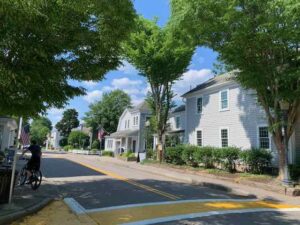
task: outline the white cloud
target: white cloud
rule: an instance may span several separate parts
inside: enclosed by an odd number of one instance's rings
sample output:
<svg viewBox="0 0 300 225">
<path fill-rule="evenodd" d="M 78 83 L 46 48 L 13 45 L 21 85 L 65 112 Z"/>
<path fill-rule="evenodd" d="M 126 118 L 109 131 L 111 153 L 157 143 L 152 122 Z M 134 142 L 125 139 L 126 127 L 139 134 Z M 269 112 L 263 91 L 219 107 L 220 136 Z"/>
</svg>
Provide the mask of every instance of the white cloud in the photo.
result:
<svg viewBox="0 0 300 225">
<path fill-rule="evenodd" d="M 190 70 L 183 74 L 183 75 L 180 80 L 176 81 L 173 86 L 173 90 L 176 95 L 175 100 L 180 100 L 181 98 L 180 96 L 186 92 L 207 80 L 213 77 L 213 74 L 211 70 L 209 69 L 202 69 L 200 70 Z"/>
<path fill-rule="evenodd" d="M 87 92 L 87 94 L 82 98 L 85 100 L 89 103 L 92 103 L 96 101 L 96 100 L 100 100 L 102 96 L 103 92 L 99 90 L 93 90 L 95 91 Z"/>
<path fill-rule="evenodd" d="M 88 88 L 91 88 L 95 87 L 98 83 L 99 82 L 93 81 L 83 81 L 83 85 Z"/>
<path fill-rule="evenodd" d="M 122 72 L 126 74 L 137 74 L 138 72 L 134 66 L 128 62 L 124 60 L 123 62 L 122 60 L 122 64 L 124 65 L 119 66 L 117 70 Z"/>
</svg>

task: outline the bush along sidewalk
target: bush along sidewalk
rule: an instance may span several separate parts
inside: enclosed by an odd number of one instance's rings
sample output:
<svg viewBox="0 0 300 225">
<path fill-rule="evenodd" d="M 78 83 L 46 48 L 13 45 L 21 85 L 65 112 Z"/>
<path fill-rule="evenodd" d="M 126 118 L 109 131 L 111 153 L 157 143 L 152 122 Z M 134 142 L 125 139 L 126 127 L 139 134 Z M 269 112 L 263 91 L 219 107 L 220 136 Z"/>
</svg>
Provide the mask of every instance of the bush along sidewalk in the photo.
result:
<svg viewBox="0 0 300 225">
<path fill-rule="evenodd" d="M 232 147 L 220 148 L 208 146 L 202 147 L 190 145 L 180 145 L 173 147 L 167 147 L 165 151 L 165 161 L 172 164 L 179 165 L 186 165 L 196 167 L 203 167 L 207 169 L 218 169 L 227 171 L 233 173 L 237 171 L 250 173 L 257 174 L 265 174 L 270 166 L 271 168 L 272 155 L 270 151 L 263 149 L 256 149 L 242 150 L 236 147 Z"/>
</svg>

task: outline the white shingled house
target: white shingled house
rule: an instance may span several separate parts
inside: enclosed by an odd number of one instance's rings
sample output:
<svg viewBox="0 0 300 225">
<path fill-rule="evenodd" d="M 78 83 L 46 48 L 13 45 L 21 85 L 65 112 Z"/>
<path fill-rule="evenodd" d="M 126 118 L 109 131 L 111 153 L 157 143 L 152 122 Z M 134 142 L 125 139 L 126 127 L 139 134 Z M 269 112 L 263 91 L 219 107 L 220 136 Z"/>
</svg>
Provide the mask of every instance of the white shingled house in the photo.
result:
<svg viewBox="0 0 300 225">
<path fill-rule="evenodd" d="M 126 108 L 119 119 L 118 127 L 116 132 L 109 135 L 105 137 L 105 150 L 114 152 L 118 154 L 130 150 L 135 153 L 144 152 L 146 147 L 145 144 L 145 124 L 147 120 L 151 118 L 151 113 L 148 107 L 146 102 L 142 102 L 142 103 L 132 108 Z"/>
<path fill-rule="evenodd" d="M 268 129 L 268 124 L 265 113 L 257 101 L 254 90 L 247 90 L 234 80 L 232 72 L 223 75 L 217 76 L 197 86 L 193 89 L 189 91 L 182 96 L 185 100 L 185 143 L 202 146 L 216 146 L 220 147 L 235 146 L 245 149 L 252 148 L 263 148 L 272 150 L 276 164 L 277 160 L 276 148 Z M 290 151 L 289 159 L 290 163 L 300 163 L 300 111 L 295 131 L 289 142 Z"/>
<path fill-rule="evenodd" d="M 0 151 L 3 151 L 11 146 L 13 146 L 16 138 L 17 132 L 17 128 L 18 126 L 15 120 L 9 117 L 2 117 L 4 116 L 0 117 Z"/>
</svg>

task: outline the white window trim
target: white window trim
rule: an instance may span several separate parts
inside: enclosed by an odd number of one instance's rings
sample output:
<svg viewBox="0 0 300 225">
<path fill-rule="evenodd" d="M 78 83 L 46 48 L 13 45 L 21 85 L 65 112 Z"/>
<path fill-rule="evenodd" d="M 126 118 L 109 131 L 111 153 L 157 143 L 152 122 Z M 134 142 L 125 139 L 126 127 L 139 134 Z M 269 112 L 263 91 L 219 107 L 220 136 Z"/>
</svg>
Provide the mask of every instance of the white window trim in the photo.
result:
<svg viewBox="0 0 300 225">
<path fill-rule="evenodd" d="M 269 128 L 270 127 L 266 124 L 259 124 L 257 127 L 257 148 L 260 148 L 260 139 L 259 132 L 259 128 L 265 127 Z M 266 150 L 271 150 L 272 148 L 272 135 L 269 131 L 268 129 L 269 139 L 269 148 Z"/>
<path fill-rule="evenodd" d="M 219 145 L 222 149 L 223 148 L 222 145 L 222 141 L 221 130 L 226 129 L 227 129 L 228 135 L 228 148 L 230 145 L 230 132 L 229 127 L 220 127 L 219 130 Z"/>
<path fill-rule="evenodd" d="M 199 95 L 201 96 L 197 96 L 196 99 L 196 114 L 199 115 L 203 114 L 203 95 Z M 198 99 L 201 98 L 202 100 L 202 111 L 200 112 L 198 112 Z"/>
<path fill-rule="evenodd" d="M 230 110 L 229 107 L 230 109 L 229 99 L 230 95 L 229 97 L 229 89 L 224 89 L 220 91 L 219 92 L 219 110 L 220 112 L 224 111 L 228 111 Z M 226 91 L 227 93 L 227 104 L 228 102 L 227 107 L 227 108 L 222 109 L 222 102 L 221 93 L 223 92 Z"/>
<path fill-rule="evenodd" d="M 196 144 L 195 142 L 196 146 L 202 147 L 204 146 L 203 139 L 203 129 L 197 129 L 196 132 Z M 197 136 L 198 131 L 201 131 L 201 137 L 202 145 L 200 146 L 198 144 L 198 134 Z"/>
</svg>

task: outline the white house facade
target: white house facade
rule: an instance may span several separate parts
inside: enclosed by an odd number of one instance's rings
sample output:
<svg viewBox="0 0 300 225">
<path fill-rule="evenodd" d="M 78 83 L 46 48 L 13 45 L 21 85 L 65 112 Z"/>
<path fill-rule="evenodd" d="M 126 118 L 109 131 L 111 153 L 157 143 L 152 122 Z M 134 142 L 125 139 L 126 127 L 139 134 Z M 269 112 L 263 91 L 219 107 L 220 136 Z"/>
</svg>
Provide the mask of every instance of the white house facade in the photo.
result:
<svg viewBox="0 0 300 225">
<path fill-rule="evenodd" d="M 59 143 L 62 138 L 62 136 L 61 136 L 59 131 L 55 129 L 51 132 L 51 137 L 50 142 L 51 146 L 55 149 L 59 149 L 60 148 L 60 144 Z"/>
<path fill-rule="evenodd" d="M 264 148 L 272 150 L 274 154 L 274 162 L 277 162 L 276 148 L 268 129 L 268 124 L 265 113 L 261 106 L 257 102 L 255 91 L 243 89 L 237 82 L 232 79 L 233 75 L 229 73 L 223 75 L 217 76 L 199 85 L 183 95 L 186 104 L 185 117 L 185 142 L 193 145 L 206 146 L 215 146 L 220 147 L 235 146 L 243 149 L 256 148 Z M 290 153 L 289 157 L 290 163 L 300 162 L 300 119 L 298 119 L 296 129 L 290 141 Z"/>
<path fill-rule="evenodd" d="M 129 108 L 125 109 L 119 120 L 117 131 L 105 137 L 105 150 L 114 152 L 118 154 L 122 152 L 127 152 L 129 149 L 135 153 L 144 152 L 146 148 L 145 143 L 145 124 L 148 119 L 150 119 L 151 113 L 148 107 L 146 102 L 144 102 L 133 108 Z"/>
<path fill-rule="evenodd" d="M 8 117 L 0 117 L 0 151 L 4 151 L 5 149 L 11 147 L 9 146 L 14 146 L 15 139 L 17 134 L 17 128 L 18 126 L 15 120 Z"/>
</svg>

